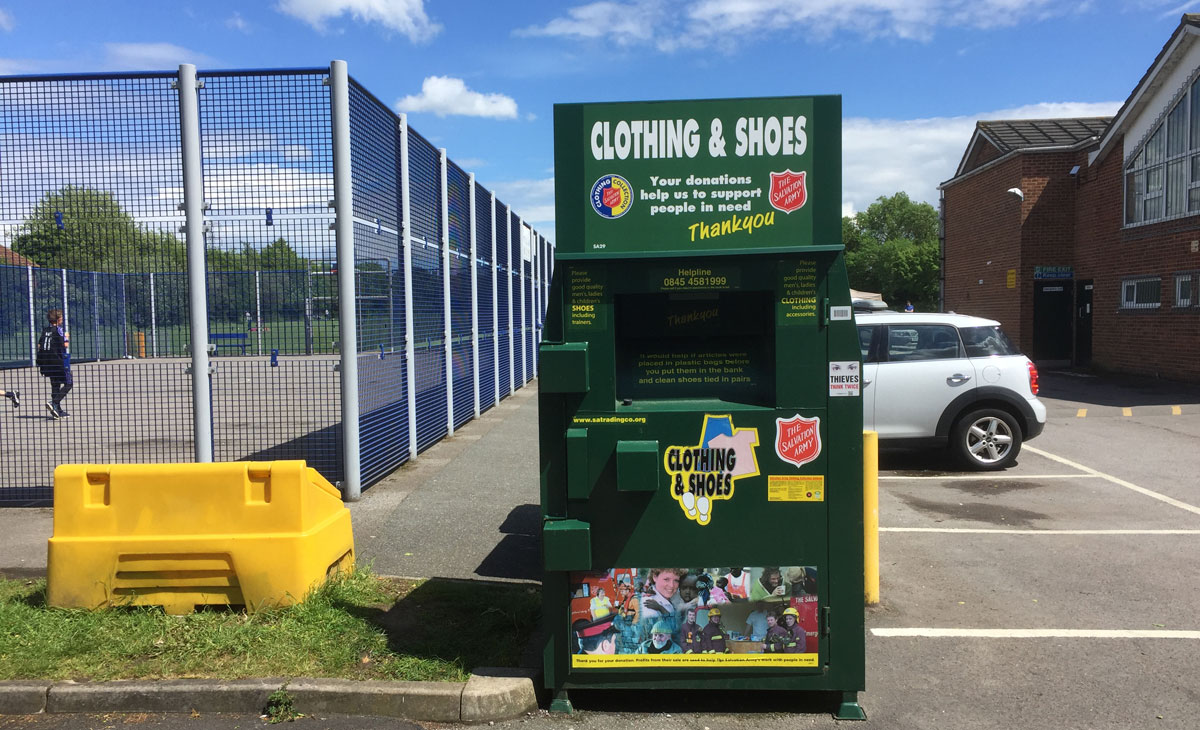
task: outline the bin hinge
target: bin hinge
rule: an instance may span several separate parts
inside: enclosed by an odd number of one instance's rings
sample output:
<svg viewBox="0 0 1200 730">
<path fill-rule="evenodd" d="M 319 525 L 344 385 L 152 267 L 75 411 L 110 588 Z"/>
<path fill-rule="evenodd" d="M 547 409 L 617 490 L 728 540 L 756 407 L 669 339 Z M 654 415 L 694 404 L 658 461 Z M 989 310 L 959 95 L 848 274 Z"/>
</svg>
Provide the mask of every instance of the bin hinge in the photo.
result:
<svg viewBox="0 0 1200 730">
<path fill-rule="evenodd" d="M 826 606 L 822 608 L 821 615 L 821 635 L 827 637 L 830 635 L 830 621 L 831 607 Z"/>
</svg>

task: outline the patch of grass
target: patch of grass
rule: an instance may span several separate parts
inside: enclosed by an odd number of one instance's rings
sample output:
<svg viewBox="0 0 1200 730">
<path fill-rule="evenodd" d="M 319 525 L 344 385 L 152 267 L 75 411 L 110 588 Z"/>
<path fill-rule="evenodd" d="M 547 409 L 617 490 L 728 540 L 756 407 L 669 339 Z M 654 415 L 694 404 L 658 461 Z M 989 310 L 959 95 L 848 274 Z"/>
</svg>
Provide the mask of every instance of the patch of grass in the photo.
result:
<svg viewBox="0 0 1200 730">
<path fill-rule="evenodd" d="M 539 590 L 528 586 L 497 583 L 384 579 L 361 567 L 318 588 L 303 604 L 253 613 L 220 609 L 203 610 L 184 617 L 167 616 L 158 608 L 126 607 L 95 611 L 56 609 L 45 606 L 45 580 L 0 580 L 0 679 L 158 679 L 192 677 L 233 678 L 284 676 L 451 681 L 463 681 L 476 666 L 516 666 L 540 615 Z"/>
</svg>

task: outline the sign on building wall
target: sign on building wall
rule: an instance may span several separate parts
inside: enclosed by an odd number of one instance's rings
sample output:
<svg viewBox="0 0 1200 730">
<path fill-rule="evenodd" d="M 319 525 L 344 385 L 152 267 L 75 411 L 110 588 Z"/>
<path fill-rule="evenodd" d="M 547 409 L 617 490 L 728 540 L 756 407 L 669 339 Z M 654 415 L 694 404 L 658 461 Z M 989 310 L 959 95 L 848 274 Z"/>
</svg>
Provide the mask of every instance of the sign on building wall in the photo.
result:
<svg viewBox="0 0 1200 730">
<path fill-rule="evenodd" d="M 840 96 L 692 101 L 556 105 L 556 188 L 560 252 L 585 254 L 682 253 L 734 248 L 765 249 L 806 245 L 840 244 L 841 146 Z"/>
<path fill-rule="evenodd" d="M 1073 266 L 1034 266 L 1034 279 L 1042 280 L 1045 279 L 1071 279 L 1074 277 L 1073 270 Z"/>
</svg>

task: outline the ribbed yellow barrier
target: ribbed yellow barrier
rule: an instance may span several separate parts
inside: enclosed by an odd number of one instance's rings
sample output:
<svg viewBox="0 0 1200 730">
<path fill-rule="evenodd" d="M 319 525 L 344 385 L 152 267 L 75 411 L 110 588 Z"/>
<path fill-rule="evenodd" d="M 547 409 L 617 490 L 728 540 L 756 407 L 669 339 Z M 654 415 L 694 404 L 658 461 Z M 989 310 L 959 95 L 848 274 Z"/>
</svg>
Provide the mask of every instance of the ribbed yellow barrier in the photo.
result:
<svg viewBox="0 0 1200 730">
<path fill-rule="evenodd" d="M 299 602 L 326 577 L 354 566 L 352 521 L 337 489 L 302 461 L 185 464 L 60 465 L 55 471 L 53 531 L 48 550 L 48 601 L 51 606 L 93 609 L 113 605 L 160 605 L 170 614 L 189 613 L 198 605 L 244 605 L 248 611 Z"/>
</svg>

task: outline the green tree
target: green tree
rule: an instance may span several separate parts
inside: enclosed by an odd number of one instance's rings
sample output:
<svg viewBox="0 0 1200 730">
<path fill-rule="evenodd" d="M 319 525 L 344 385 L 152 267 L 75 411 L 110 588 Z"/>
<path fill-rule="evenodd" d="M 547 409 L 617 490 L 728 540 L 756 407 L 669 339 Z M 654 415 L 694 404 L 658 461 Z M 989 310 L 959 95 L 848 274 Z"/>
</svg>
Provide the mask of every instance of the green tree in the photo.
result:
<svg viewBox="0 0 1200 730">
<path fill-rule="evenodd" d="M 36 205 L 13 242 L 12 249 L 43 267 L 117 273 L 184 271 L 186 266 L 186 252 L 183 244 L 172 234 L 143 227 L 124 211 L 113 193 L 69 184 L 60 190 L 46 193 Z"/>
<path fill-rule="evenodd" d="M 886 301 L 898 307 L 908 300 L 921 309 L 936 309 L 938 305 L 938 290 L 940 259 L 937 235 L 938 225 L 936 210 L 930 204 L 913 202 L 903 191 L 888 197 L 882 197 L 852 219 L 843 217 L 843 238 L 847 246 L 846 262 L 851 286 L 855 289 L 880 292 Z"/>
</svg>

